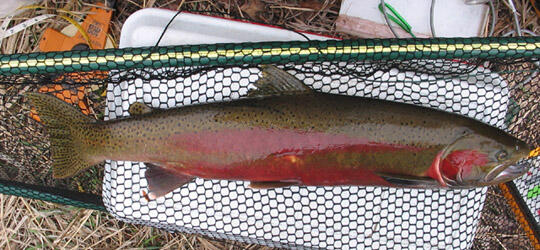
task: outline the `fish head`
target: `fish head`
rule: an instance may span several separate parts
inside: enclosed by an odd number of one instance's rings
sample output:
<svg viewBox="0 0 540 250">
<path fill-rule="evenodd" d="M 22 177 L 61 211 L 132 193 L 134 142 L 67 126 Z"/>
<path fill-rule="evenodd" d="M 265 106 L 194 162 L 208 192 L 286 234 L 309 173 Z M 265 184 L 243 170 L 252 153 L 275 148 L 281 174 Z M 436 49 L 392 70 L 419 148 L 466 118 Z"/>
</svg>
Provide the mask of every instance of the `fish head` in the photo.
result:
<svg viewBox="0 0 540 250">
<path fill-rule="evenodd" d="M 441 185 L 453 188 L 467 188 L 494 185 L 510 181 L 523 175 L 529 170 L 530 164 L 524 161 L 529 154 L 530 150 L 529 146 L 522 141 L 502 132 L 495 136 L 486 136 L 486 134 L 472 133 L 466 133 L 444 149 L 438 156 L 439 181 Z"/>
</svg>

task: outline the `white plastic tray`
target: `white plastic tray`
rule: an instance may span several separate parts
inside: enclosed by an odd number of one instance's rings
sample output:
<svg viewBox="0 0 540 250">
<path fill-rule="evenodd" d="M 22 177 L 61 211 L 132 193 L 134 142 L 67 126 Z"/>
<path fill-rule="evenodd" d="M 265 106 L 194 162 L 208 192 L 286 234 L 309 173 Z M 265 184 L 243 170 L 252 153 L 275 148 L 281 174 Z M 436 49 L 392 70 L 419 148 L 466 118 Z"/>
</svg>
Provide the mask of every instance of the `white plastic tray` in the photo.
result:
<svg viewBox="0 0 540 250">
<path fill-rule="evenodd" d="M 284 247 L 357 248 L 373 247 L 396 248 L 470 248 L 485 196 L 486 189 L 454 191 L 436 190 L 416 190 L 368 187 L 295 187 L 266 190 L 254 190 L 247 188 L 247 183 L 236 181 L 197 180 L 155 201 L 147 202 L 141 195 L 141 190 L 146 190 L 145 167 L 143 163 L 121 162 L 107 162 L 103 192 L 105 206 L 116 217 L 127 222 L 144 224 L 170 230 L 205 234 L 214 237 Z M 455 111 L 492 122 L 488 117 L 494 112 L 504 117 L 506 110 L 506 83 L 497 75 L 479 67 L 485 76 L 484 89 L 494 93 L 489 100 L 479 100 L 473 94 L 442 100 L 425 95 L 416 97 L 411 94 L 435 77 L 411 72 L 400 72 L 396 69 L 376 72 L 368 79 L 338 79 L 321 75 L 295 74 L 306 84 L 322 92 L 345 92 L 350 95 L 367 96 L 406 102 L 413 102 Z M 128 106 L 135 101 L 143 101 L 157 107 L 168 108 L 200 102 L 235 99 L 241 96 L 227 94 L 236 89 L 242 96 L 257 78 L 236 82 L 232 80 L 259 69 L 229 68 L 200 73 L 184 78 L 127 81 L 107 87 L 107 119 L 128 116 Z M 270 27 L 186 13 L 181 13 L 171 24 L 160 45 L 198 44 L 224 42 L 305 40 L 295 32 Z M 124 24 L 120 41 L 121 47 L 153 46 L 166 25 L 176 12 L 158 9 L 144 9 L 133 14 Z M 479 82 L 470 83 L 467 78 L 435 81 L 428 90 L 451 95 L 465 91 L 475 91 Z M 407 75 L 423 81 L 398 82 Z M 309 35 L 311 39 L 329 39 L 325 37 Z M 490 104 L 490 114 L 486 114 L 486 102 Z M 313 66 L 308 63 L 297 68 Z M 388 84 L 392 81 L 398 81 L 396 85 Z M 339 63 L 343 68 L 347 63 Z"/>
<path fill-rule="evenodd" d="M 189 13 L 184 12 L 177 16 L 168 28 L 161 41 L 159 46 L 175 45 L 226 43 L 281 41 L 306 40 L 303 36 L 296 32 L 277 28 L 271 26 L 255 25 L 250 23 Z M 138 11 L 133 14 L 127 19 L 122 28 L 119 48 L 131 47 L 152 46 L 156 45 L 157 40 L 163 32 L 164 28 L 177 12 L 167 10 L 150 8 Z M 303 34 L 312 40 L 327 40 L 329 37 L 322 36 L 305 33 Z"/>
</svg>

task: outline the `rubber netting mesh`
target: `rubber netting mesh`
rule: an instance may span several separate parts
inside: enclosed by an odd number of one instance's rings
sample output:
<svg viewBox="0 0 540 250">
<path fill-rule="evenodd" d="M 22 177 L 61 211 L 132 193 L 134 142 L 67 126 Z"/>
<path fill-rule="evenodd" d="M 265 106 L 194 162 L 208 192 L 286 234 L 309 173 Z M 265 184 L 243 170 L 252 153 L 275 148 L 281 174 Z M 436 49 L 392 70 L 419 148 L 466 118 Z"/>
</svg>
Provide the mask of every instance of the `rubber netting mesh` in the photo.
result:
<svg viewBox="0 0 540 250">
<path fill-rule="evenodd" d="M 24 159 L 24 176 L 33 176 L 38 184 L 51 181 L 48 165 L 35 165 L 42 162 L 50 164 L 47 154 L 47 143 L 38 124 L 28 118 L 28 108 L 20 94 L 54 82 L 73 89 L 82 86 L 87 90 L 89 103 L 103 102 L 106 107 L 104 117 L 94 111 L 95 116 L 106 120 L 128 116 L 129 105 L 137 101 L 162 108 L 242 98 L 260 76 L 259 64 L 277 64 L 317 91 L 384 99 L 436 108 L 466 115 L 506 130 L 536 147 L 540 146 L 539 105 L 540 90 L 536 66 L 540 52 L 540 38 L 523 38 L 387 40 L 316 41 L 202 45 L 10 55 L 0 58 L 1 83 L 4 87 L 1 133 L 10 133 L 12 137 L 2 137 L 2 154 L 12 158 L 1 159 L 2 165 L 22 166 L 15 161 L 17 155 L 41 152 L 34 158 Z M 244 182 L 197 179 L 163 198 L 148 203 L 141 195 L 147 184 L 144 178 L 145 167 L 143 163 L 109 161 L 104 165 L 103 200 L 107 210 L 121 220 L 149 225 L 169 230 L 203 234 L 213 237 L 282 247 L 348 248 L 365 247 L 375 248 L 414 247 L 443 248 L 538 247 L 533 234 L 537 234 L 538 221 L 532 225 L 532 236 L 497 192 L 486 188 L 454 191 L 444 190 L 421 190 L 363 187 L 294 187 L 252 191 Z M 530 211 L 525 217 L 538 216 L 537 194 L 539 159 L 530 159 L 534 166 L 529 174 L 516 182 L 516 190 L 521 190 Z M 81 182 L 61 185 L 66 188 L 84 189 Z M 37 149 L 32 151 L 16 136 L 26 136 L 24 141 Z M 1 177 L 9 179 L 21 173 L 4 166 L 15 174 Z M 41 136 L 32 136 L 29 132 L 36 132 Z"/>
</svg>

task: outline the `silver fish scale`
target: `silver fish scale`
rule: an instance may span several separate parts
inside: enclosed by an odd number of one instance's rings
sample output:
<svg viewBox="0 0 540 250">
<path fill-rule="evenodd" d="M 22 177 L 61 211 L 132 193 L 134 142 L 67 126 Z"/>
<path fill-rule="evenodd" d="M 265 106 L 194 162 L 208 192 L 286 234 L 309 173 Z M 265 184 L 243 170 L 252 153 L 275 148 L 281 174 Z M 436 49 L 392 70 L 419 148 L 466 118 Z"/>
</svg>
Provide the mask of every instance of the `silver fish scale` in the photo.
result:
<svg viewBox="0 0 540 250">
<path fill-rule="evenodd" d="M 140 194 L 147 186 L 144 174 L 146 169 L 143 163 L 109 161 L 106 165 L 103 190 L 104 202 L 109 211 L 123 221 L 148 225 L 168 230 L 202 234 L 221 239 L 228 239 L 277 247 L 310 248 L 434 248 L 470 248 L 473 241 L 486 193 L 486 188 L 454 191 L 442 190 L 422 190 L 367 187 L 293 187 L 268 190 L 254 190 L 247 188 L 247 183 L 238 181 L 196 180 L 155 201 L 147 202 Z M 333 67 L 351 67 L 345 63 L 325 63 L 298 65 L 285 65 L 288 71 L 317 91 L 329 93 L 371 97 L 433 107 L 473 117 L 503 129 L 508 99 L 507 83 L 499 76 L 481 67 L 469 74 L 485 76 L 470 79 L 467 75 L 448 79 L 436 75 L 430 75 L 392 69 L 374 72 L 370 77 L 356 78 L 345 75 L 332 75 L 312 73 L 300 73 L 309 70 L 332 73 Z M 154 107 L 165 108 L 201 103 L 232 100 L 245 96 L 252 83 L 260 77 L 258 68 L 224 68 L 201 73 L 184 78 L 143 80 L 137 79 L 108 87 L 107 119 L 112 119 L 129 115 L 127 111 L 131 103 L 142 101 Z M 442 61 L 430 61 L 435 66 Z M 439 96 L 452 96 L 450 100 Z"/>
</svg>

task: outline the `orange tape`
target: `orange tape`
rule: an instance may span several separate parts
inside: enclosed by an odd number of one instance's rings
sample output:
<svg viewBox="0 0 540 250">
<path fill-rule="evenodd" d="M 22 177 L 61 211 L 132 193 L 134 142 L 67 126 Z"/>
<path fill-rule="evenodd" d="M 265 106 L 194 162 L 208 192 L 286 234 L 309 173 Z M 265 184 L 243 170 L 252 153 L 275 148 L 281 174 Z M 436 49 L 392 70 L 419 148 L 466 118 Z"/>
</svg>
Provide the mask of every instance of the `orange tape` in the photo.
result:
<svg viewBox="0 0 540 250">
<path fill-rule="evenodd" d="M 97 7 L 93 7 L 80 26 L 67 17 L 62 17 L 78 27 L 78 31 L 74 37 L 69 37 L 55 30 L 50 28 L 45 31 L 39 45 L 41 51 L 60 51 L 71 50 L 76 46 L 80 44 L 87 44 L 90 48 L 99 49 L 105 48 L 107 36 L 109 28 L 112 11 Z M 67 73 L 59 76 L 51 82 L 58 84 L 54 85 L 44 86 L 39 89 L 39 92 L 51 93 L 58 98 L 70 104 L 77 105 L 86 116 L 91 113 L 90 107 L 88 106 L 85 87 L 79 87 L 76 89 L 66 89 L 60 84 L 66 82 L 73 84 L 90 82 L 95 79 L 100 80 L 106 79 L 108 75 L 106 71 L 95 71 L 91 72 L 81 72 Z M 32 109 L 30 115 L 34 120 L 41 121 L 36 111 Z M 97 4 L 102 6 L 104 4 Z"/>
</svg>

